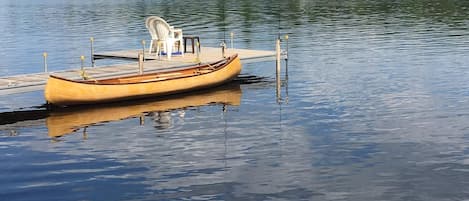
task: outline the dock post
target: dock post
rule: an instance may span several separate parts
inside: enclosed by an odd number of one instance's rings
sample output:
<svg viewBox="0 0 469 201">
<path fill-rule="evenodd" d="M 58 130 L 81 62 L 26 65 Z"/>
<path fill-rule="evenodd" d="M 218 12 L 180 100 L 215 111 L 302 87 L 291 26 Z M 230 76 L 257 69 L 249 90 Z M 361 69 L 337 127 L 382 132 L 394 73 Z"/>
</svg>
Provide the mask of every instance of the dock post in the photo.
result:
<svg viewBox="0 0 469 201">
<path fill-rule="evenodd" d="M 146 41 L 144 40 L 141 41 L 142 47 L 143 57 L 143 61 L 145 61 L 145 55 L 144 57 L 145 53 L 145 47 Z"/>
<path fill-rule="evenodd" d="M 277 74 L 280 74 L 281 57 L 281 50 L 280 43 L 280 39 L 279 37 L 276 41 L 276 70 Z"/>
<path fill-rule="evenodd" d="M 46 72 L 48 72 L 47 57 L 48 56 L 47 52 L 45 52 L 43 53 L 44 61 L 44 72 L 48 73 Z"/>
<path fill-rule="evenodd" d="M 94 51 L 94 38 L 92 37 L 90 37 L 91 51 L 91 56 L 90 58 L 92 66 L 91 64 L 91 66 L 94 67 L 95 67 Z"/>
<path fill-rule="evenodd" d="M 200 64 L 201 62 L 200 57 L 200 53 L 199 48 L 195 48 L 196 53 L 196 57 L 195 62 L 196 63 Z M 200 45 L 198 41 L 196 43 L 196 47 L 200 47 L 198 46 Z"/>
<path fill-rule="evenodd" d="M 143 64 L 144 62 L 143 57 L 143 53 L 139 53 L 138 56 L 138 62 L 139 70 L 139 74 L 143 74 Z"/>
<path fill-rule="evenodd" d="M 85 56 L 81 55 L 83 56 L 80 56 L 81 64 L 81 69 L 83 72 L 84 68 L 84 64 Z"/>
<path fill-rule="evenodd" d="M 281 54 L 280 41 L 280 37 L 278 37 L 276 41 L 276 80 L 277 86 L 276 88 L 277 102 L 280 102 L 281 96 L 281 81 L 280 77 L 281 73 Z"/>
<path fill-rule="evenodd" d="M 81 63 L 81 67 L 80 74 L 83 79 L 83 80 L 87 80 L 88 78 L 88 77 L 84 69 L 84 64 L 85 56 L 81 55 L 83 56 L 80 56 Z"/>
<path fill-rule="evenodd" d="M 231 49 L 234 49 L 234 44 L 233 46 L 234 41 L 233 43 L 234 39 L 234 34 L 232 31 L 230 34 L 230 37 Z"/>
<path fill-rule="evenodd" d="M 220 45 L 221 49 L 222 47 L 222 57 L 225 58 L 226 58 L 225 55 L 226 44 L 224 40 L 223 40 L 221 44 Z"/>
</svg>

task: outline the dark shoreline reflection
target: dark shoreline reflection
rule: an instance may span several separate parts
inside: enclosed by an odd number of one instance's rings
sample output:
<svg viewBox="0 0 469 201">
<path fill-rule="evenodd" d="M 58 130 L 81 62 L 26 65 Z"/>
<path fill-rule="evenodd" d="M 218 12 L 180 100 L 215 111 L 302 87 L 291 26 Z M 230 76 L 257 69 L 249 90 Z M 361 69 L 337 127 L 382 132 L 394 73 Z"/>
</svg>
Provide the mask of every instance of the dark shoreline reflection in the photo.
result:
<svg viewBox="0 0 469 201">
<path fill-rule="evenodd" d="M 15 111 L 8 112 L 4 112 L 0 113 L 0 125 L 14 124 L 15 123 L 25 121 L 39 120 L 47 117 L 49 112 L 47 110 L 43 109 L 39 109 L 35 110 Z"/>
</svg>

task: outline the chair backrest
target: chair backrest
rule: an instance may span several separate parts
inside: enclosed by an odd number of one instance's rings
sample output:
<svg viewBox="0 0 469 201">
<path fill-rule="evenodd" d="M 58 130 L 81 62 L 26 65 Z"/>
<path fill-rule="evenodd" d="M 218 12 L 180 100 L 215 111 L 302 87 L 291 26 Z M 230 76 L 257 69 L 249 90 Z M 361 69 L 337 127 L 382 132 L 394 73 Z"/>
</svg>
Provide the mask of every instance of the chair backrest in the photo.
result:
<svg viewBox="0 0 469 201">
<path fill-rule="evenodd" d="M 151 36 L 152 40 L 157 40 L 158 38 L 156 32 L 156 30 L 154 26 L 154 20 L 158 18 L 157 16 L 151 16 L 147 18 L 146 17 L 145 24 L 145 25 L 149 32 Z"/>
<path fill-rule="evenodd" d="M 169 37 L 175 37 L 170 35 L 172 33 L 170 25 L 163 19 L 159 17 L 155 17 L 153 21 L 152 20 L 152 25 L 155 29 L 155 32 L 157 36 L 158 40 L 165 40 Z"/>
</svg>

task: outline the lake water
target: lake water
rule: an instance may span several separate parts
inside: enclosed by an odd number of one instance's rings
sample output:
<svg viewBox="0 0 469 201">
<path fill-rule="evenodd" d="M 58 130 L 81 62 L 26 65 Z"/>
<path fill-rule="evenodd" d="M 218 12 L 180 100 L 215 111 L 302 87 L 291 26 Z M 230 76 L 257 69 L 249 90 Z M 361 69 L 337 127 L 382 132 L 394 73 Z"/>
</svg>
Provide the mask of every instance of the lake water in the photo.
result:
<svg viewBox="0 0 469 201">
<path fill-rule="evenodd" d="M 418 201 L 469 200 L 469 2 L 436 0 L 370 1 L 357 0 L 343 1 L 319 0 L 315 1 L 211 0 L 201 2 L 153 0 L 136 1 L 114 0 L 41 0 L 2 0 L 0 4 L 0 76 L 42 71 L 42 52 L 49 52 L 49 70 L 74 69 L 80 66 L 80 55 L 89 56 L 89 37 L 94 37 L 97 51 L 141 48 L 140 41 L 150 37 L 144 26 L 144 18 L 157 14 L 176 27 L 182 27 L 185 34 L 200 35 L 202 45 L 216 46 L 233 31 L 235 48 L 273 50 L 276 36 L 289 34 L 288 73 L 282 72 L 281 100 L 277 101 L 274 61 L 245 64 L 240 80 L 220 88 L 178 96 L 49 112 L 37 107 L 44 103 L 42 91 L 0 97 L 1 122 L 0 129 L 0 200 L 332 200 L 413 200 Z M 108 61 L 99 60 L 96 65 L 105 65 Z"/>
</svg>

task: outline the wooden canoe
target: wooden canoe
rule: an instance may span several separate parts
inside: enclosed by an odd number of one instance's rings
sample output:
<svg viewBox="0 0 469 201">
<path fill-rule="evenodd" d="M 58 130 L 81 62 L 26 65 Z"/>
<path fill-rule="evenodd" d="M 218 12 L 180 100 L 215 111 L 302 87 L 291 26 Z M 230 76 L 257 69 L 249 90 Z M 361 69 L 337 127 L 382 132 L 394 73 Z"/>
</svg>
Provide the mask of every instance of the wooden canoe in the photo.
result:
<svg viewBox="0 0 469 201">
<path fill-rule="evenodd" d="M 163 99 L 147 99 L 125 102 L 120 102 L 108 104 L 90 105 L 82 107 L 63 108 L 50 113 L 46 120 L 46 124 L 48 129 L 48 135 L 51 137 L 59 137 L 73 132 L 81 128 L 92 125 L 105 122 L 116 121 L 129 118 L 143 116 L 150 112 L 159 112 L 183 109 L 190 107 L 197 107 L 210 104 L 222 104 L 226 105 L 239 106 L 241 101 L 242 92 L 239 84 L 234 83 L 218 87 L 212 90 L 203 90 L 192 93 L 188 93 L 179 95 L 173 95 Z"/>
<path fill-rule="evenodd" d="M 238 55 L 233 55 L 222 60 L 209 64 L 195 66 L 178 70 L 137 75 L 97 80 L 71 80 L 51 75 L 48 78 L 44 93 L 46 101 L 51 104 L 62 106 L 111 102 L 153 96 L 160 96 L 196 90 L 216 86 L 230 81 L 236 77 L 241 72 L 241 64 Z"/>
</svg>

